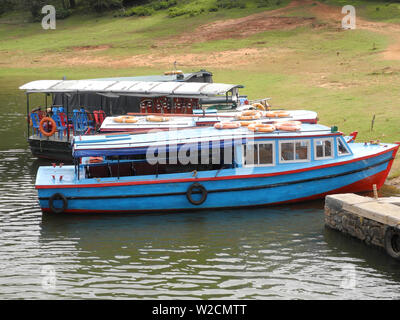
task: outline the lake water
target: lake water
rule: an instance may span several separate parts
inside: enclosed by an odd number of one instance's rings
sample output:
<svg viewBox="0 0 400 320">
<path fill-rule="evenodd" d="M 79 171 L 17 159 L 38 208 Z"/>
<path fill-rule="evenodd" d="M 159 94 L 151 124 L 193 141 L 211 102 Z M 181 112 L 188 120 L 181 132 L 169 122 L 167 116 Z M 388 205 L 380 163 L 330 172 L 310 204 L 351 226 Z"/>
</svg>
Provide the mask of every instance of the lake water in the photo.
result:
<svg viewBox="0 0 400 320">
<path fill-rule="evenodd" d="M 41 163 L 30 155 L 26 140 L 25 95 L 10 88 L 0 80 L 0 294 L 0 299 L 81 299 L 104 298 L 173 299 L 197 298 L 208 299 L 400 299 L 400 274 L 399 263 L 392 259 L 382 250 L 366 246 L 361 242 L 324 227 L 323 201 L 251 210 L 229 210 L 167 214 L 149 214 L 80 216 L 65 216 L 43 215 L 39 209 L 34 182 L 37 168 Z"/>
</svg>

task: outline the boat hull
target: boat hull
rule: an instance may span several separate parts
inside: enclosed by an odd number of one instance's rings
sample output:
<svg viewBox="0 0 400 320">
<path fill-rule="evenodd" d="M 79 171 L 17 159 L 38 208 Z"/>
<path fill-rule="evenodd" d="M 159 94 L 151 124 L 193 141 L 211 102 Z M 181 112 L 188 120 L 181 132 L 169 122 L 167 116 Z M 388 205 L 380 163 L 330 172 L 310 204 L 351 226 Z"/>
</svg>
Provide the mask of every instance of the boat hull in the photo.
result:
<svg viewBox="0 0 400 320">
<path fill-rule="evenodd" d="M 305 201 L 324 197 L 328 194 L 348 192 L 362 192 L 372 190 L 375 183 L 378 189 L 382 186 L 389 172 L 398 147 L 372 156 L 308 168 L 264 174 L 245 174 L 239 169 L 226 169 L 222 177 L 215 172 L 208 177 L 176 179 L 164 179 L 127 181 L 123 180 L 112 182 L 98 182 L 91 184 L 61 186 L 37 186 L 41 208 L 45 212 L 50 212 L 49 199 L 54 193 L 61 193 L 67 200 L 67 205 L 64 212 L 71 213 L 152 212 L 251 207 L 264 206 Z M 201 184 L 207 191 L 205 201 L 200 204 L 192 204 L 188 198 L 188 190 L 193 183 Z M 193 192 L 192 197 L 195 201 L 200 201 L 201 195 Z M 62 207 L 62 200 L 54 200 L 54 206 Z"/>
<path fill-rule="evenodd" d="M 29 138 L 28 141 L 31 151 L 32 155 L 38 158 L 48 159 L 53 160 L 59 160 L 67 162 L 72 162 L 73 158 L 72 157 L 72 150 L 71 143 L 67 141 L 48 140 L 44 139 L 34 138 Z"/>
</svg>

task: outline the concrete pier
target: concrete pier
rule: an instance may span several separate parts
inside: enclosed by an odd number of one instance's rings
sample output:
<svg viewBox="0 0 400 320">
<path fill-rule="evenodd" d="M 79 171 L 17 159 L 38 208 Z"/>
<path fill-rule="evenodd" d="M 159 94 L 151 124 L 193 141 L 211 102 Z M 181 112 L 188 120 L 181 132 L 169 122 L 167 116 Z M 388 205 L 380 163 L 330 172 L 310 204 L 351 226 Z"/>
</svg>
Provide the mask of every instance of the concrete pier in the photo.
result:
<svg viewBox="0 0 400 320">
<path fill-rule="evenodd" d="M 384 248 L 389 255 L 396 259 L 400 260 L 400 197 L 381 198 L 377 199 L 373 198 L 360 196 L 355 194 L 347 193 L 349 194 L 340 194 L 327 196 L 325 200 L 325 225 L 357 238 L 368 244 Z"/>
</svg>

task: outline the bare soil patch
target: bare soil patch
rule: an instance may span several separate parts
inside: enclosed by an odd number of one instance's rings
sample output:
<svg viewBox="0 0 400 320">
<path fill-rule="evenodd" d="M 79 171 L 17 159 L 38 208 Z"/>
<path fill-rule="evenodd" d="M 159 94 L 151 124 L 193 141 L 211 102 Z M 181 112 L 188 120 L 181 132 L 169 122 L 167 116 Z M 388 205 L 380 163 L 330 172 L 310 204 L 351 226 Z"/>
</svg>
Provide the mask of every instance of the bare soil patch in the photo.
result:
<svg viewBox="0 0 400 320">
<path fill-rule="evenodd" d="M 248 37 L 257 33 L 275 30 L 288 30 L 304 26 L 311 26 L 312 28 L 331 27 L 341 30 L 341 21 L 343 17 L 341 7 L 331 6 L 312 0 L 298 0 L 292 2 L 286 7 L 270 11 L 265 11 L 241 18 L 218 21 L 200 26 L 193 31 L 185 32 L 180 35 L 164 39 L 154 46 L 149 54 L 115 58 L 105 55 L 96 55 L 91 53 L 111 49 L 112 45 L 92 45 L 69 47 L 61 56 L 57 54 L 41 57 L 35 63 L 53 65 L 59 63 L 60 59 L 67 65 L 73 66 L 84 65 L 119 67 L 139 67 L 170 66 L 177 60 L 181 65 L 197 67 L 201 66 L 222 68 L 231 66 L 233 60 L 236 65 L 248 65 L 268 59 L 293 53 L 293 50 L 282 48 L 248 48 L 218 52 L 200 53 L 187 53 L 183 50 L 176 50 L 176 54 L 162 49 L 165 44 L 166 49 L 174 45 L 189 44 L 213 40 Z M 383 59 L 400 60 L 400 25 L 387 23 L 367 21 L 357 17 L 356 24 L 357 28 L 381 33 L 390 36 L 393 42 L 382 54 Z M 308 11 L 316 17 L 307 18 L 295 16 L 297 10 L 305 6 L 309 6 Z M 342 89 L 348 86 L 345 84 L 320 82 L 320 87 Z"/>
<path fill-rule="evenodd" d="M 70 49 L 77 52 L 82 52 L 99 51 L 106 50 L 112 47 L 111 45 L 88 45 L 86 46 L 76 46 L 68 48 Z"/>
<path fill-rule="evenodd" d="M 277 55 L 278 51 L 267 48 L 245 48 L 236 50 L 228 50 L 219 52 L 201 53 L 180 53 L 173 55 L 160 52 L 133 56 L 128 58 L 122 58 L 117 60 L 106 57 L 80 56 L 66 57 L 63 62 L 69 66 L 86 65 L 98 65 L 117 68 L 128 67 L 143 67 L 166 66 L 172 66 L 175 60 L 181 65 L 188 67 L 207 67 L 230 68 L 233 60 L 237 66 L 249 65 L 261 60 Z M 282 48 L 278 53 L 284 54 L 291 50 Z"/>
<path fill-rule="evenodd" d="M 269 12 L 264 13 L 254 14 L 243 18 L 220 21 L 198 27 L 195 31 L 182 35 L 173 40 L 181 44 L 183 43 L 200 42 L 230 38 L 243 38 L 261 32 L 273 30 L 287 30 L 294 29 L 301 26 L 310 25 L 314 22 L 315 18 L 291 17 L 287 17 L 271 16 Z"/>
</svg>

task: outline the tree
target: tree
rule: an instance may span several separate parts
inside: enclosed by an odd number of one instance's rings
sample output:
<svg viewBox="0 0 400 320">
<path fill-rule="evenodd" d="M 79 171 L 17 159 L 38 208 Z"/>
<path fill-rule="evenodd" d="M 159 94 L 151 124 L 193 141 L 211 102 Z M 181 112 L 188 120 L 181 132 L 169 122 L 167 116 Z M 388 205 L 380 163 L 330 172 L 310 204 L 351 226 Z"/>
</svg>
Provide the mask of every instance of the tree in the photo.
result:
<svg viewBox="0 0 400 320">
<path fill-rule="evenodd" d="M 87 4 L 89 7 L 98 12 L 102 12 L 107 10 L 109 9 L 118 8 L 122 7 L 123 1 L 124 0 L 84 0 Z"/>
<path fill-rule="evenodd" d="M 0 0 L 0 15 L 8 11 L 13 9 L 15 6 L 15 1 L 13 0 Z"/>
<path fill-rule="evenodd" d="M 56 9 L 56 18 L 61 19 L 68 17 L 71 13 L 69 7 L 71 4 L 70 0 L 24 0 L 24 4 L 26 9 L 30 11 L 34 21 L 41 21 L 43 15 L 41 9 L 46 5 L 53 5 Z M 72 2 L 75 4 L 75 1 Z"/>
</svg>

